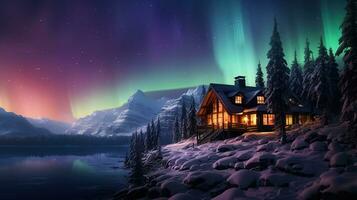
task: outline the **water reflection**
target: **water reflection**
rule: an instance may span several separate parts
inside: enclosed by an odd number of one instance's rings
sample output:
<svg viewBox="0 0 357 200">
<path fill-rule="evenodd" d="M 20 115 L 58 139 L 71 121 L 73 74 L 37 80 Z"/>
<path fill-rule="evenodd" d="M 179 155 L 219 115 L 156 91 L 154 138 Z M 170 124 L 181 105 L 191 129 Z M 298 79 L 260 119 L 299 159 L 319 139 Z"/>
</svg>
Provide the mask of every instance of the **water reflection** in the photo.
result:
<svg viewBox="0 0 357 200">
<path fill-rule="evenodd" d="M 91 147 L 67 147 L 63 148 L 57 147 L 0 147 L 0 199 L 74 199 L 78 200 L 83 199 L 104 199 L 111 196 L 115 192 L 125 185 L 126 182 L 127 170 L 122 168 L 125 154 L 127 147 L 103 147 L 99 148 Z"/>
</svg>

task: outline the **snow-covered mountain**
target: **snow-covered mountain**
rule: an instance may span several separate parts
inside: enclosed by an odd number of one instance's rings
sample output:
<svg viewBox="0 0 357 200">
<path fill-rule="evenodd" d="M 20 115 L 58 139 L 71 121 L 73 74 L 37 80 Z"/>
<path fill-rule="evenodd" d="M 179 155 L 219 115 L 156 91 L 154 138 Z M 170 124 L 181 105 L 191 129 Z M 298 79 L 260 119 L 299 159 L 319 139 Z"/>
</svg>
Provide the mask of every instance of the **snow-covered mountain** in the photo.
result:
<svg viewBox="0 0 357 200">
<path fill-rule="evenodd" d="M 81 119 L 77 120 L 67 132 L 71 134 L 84 134 L 100 136 L 127 135 L 129 135 L 137 128 L 142 126 L 155 117 L 160 110 L 166 100 L 162 98 L 160 99 L 154 99 L 147 96 L 139 89 L 136 93 L 129 98 L 127 103 L 122 106 L 117 108 L 94 112 L 94 113 Z"/>
<path fill-rule="evenodd" d="M 67 129 L 68 129 L 72 126 L 69 124 L 64 122 L 52 120 L 45 118 L 37 118 L 39 119 L 31 118 L 27 118 L 28 121 L 34 126 L 40 128 L 44 128 L 50 131 L 55 134 L 65 134 Z"/>
<path fill-rule="evenodd" d="M 52 133 L 46 129 L 33 126 L 27 119 L 21 116 L 14 113 L 5 111 L 4 109 L 0 108 L 0 136 L 28 136 L 43 135 L 47 135 Z"/>
<path fill-rule="evenodd" d="M 78 120 L 66 132 L 70 134 L 84 134 L 100 136 L 126 135 L 130 135 L 133 131 L 141 129 L 145 130 L 145 126 L 152 120 L 156 120 L 158 116 L 160 118 L 163 136 L 163 141 L 171 141 L 171 133 L 172 125 L 176 115 L 180 115 L 183 98 L 188 109 L 192 101 L 192 96 L 194 97 L 197 108 L 203 96 L 204 86 L 200 86 L 195 88 L 183 89 L 171 91 L 158 91 L 145 93 L 139 90 L 129 98 L 128 102 L 119 108 L 97 111 L 92 114 Z"/>
</svg>

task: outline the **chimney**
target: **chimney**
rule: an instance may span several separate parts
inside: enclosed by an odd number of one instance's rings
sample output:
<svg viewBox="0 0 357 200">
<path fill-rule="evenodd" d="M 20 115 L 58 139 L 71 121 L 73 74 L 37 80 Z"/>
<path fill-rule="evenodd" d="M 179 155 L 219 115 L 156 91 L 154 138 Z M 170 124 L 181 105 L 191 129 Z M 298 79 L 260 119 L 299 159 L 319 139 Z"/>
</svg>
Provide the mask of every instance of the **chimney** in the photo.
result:
<svg viewBox="0 0 357 200">
<path fill-rule="evenodd" d="M 246 87 L 245 76 L 239 76 L 235 77 L 235 86 L 237 86 L 241 88 L 242 88 Z"/>
</svg>

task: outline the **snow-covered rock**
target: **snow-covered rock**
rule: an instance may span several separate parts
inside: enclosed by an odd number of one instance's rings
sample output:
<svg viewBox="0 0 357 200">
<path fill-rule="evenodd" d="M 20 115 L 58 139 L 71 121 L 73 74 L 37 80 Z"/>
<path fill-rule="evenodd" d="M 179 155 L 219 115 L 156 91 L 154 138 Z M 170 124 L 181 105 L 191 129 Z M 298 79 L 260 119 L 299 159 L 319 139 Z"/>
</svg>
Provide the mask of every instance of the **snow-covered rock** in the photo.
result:
<svg viewBox="0 0 357 200">
<path fill-rule="evenodd" d="M 257 153 L 251 158 L 245 162 L 245 168 L 248 169 L 256 168 L 259 169 L 264 169 L 271 165 L 275 164 L 276 156 L 270 153 L 265 153 L 258 152 L 260 153 Z"/>
<path fill-rule="evenodd" d="M 251 170 L 242 169 L 237 172 L 233 173 L 227 180 L 231 185 L 236 186 L 242 189 L 247 189 L 247 188 L 256 186 L 260 175 L 259 173 Z"/>
<path fill-rule="evenodd" d="M 219 145 L 217 148 L 217 152 L 223 152 L 232 151 L 236 149 L 237 149 L 237 145 L 231 144 L 221 144 L 223 145 Z"/>
<path fill-rule="evenodd" d="M 188 174 L 184 180 L 184 183 L 188 185 L 193 188 L 197 188 L 203 190 L 207 190 L 224 181 L 226 177 L 226 176 L 223 175 L 219 173 L 207 171 L 196 171 L 198 172 L 193 172 Z"/>
<path fill-rule="evenodd" d="M 170 200 L 184 200 L 195 199 L 195 197 L 186 193 L 179 193 L 177 194 L 176 194 L 173 196 L 168 199 Z"/>
<path fill-rule="evenodd" d="M 324 170 L 328 168 L 325 162 L 323 162 L 321 158 L 316 156 L 310 155 L 302 155 L 298 156 L 292 155 L 277 160 L 275 167 L 281 170 L 283 170 L 282 171 L 296 175 L 303 176 L 314 176 L 314 175 L 319 173 Z M 315 162 L 318 160 L 320 162 Z"/>
<path fill-rule="evenodd" d="M 303 149 L 307 147 L 308 147 L 308 143 L 303 139 L 305 138 L 299 137 L 295 139 L 291 146 L 291 149 L 294 150 L 298 150 Z"/>
<path fill-rule="evenodd" d="M 231 188 L 229 189 L 228 189 L 221 194 L 212 199 L 213 200 L 235 200 L 239 198 L 240 197 L 244 197 L 245 195 L 243 191 L 241 189 L 237 188 Z"/>
<path fill-rule="evenodd" d="M 187 187 L 183 184 L 177 180 L 171 179 L 170 179 L 163 182 L 160 187 L 162 195 L 165 196 L 171 196 L 176 194 L 179 193 L 187 191 Z"/>
<path fill-rule="evenodd" d="M 238 160 L 241 161 L 245 161 L 249 159 L 253 156 L 255 152 L 253 151 L 240 151 L 239 153 L 238 151 L 236 155 L 235 155 Z"/>
<path fill-rule="evenodd" d="M 219 170 L 231 168 L 233 168 L 235 164 L 238 160 L 235 156 L 230 156 L 232 157 L 228 157 L 222 158 L 218 160 L 214 163 L 213 164 L 213 168 Z"/>
<path fill-rule="evenodd" d="M 350 155 L 344 152 L 340 152 L 335 154 L 331 157 L 330 162 L 330 166 L 333 167 L 343 167 L 349 165 L 347 164 L 351 164 L 351 159 Z"/>
<path fill-rule="evenodd" d="M 325 142 L 317 141 L 312 143 L 311 143 L 309 147 L 310 150 L 313 151 L 326 151 L 327 147 L 326 143 Z"/>
</svg>

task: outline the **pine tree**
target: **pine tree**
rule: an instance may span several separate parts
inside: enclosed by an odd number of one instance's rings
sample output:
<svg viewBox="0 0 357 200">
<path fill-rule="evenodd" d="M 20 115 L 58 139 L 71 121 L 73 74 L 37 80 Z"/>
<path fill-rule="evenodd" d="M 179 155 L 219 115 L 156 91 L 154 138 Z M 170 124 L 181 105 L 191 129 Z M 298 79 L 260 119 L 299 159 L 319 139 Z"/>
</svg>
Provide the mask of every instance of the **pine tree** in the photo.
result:
<svg viewBox="0 0 357 200">
<path fill-rule="evenodd" d="M 128 153 L 125 154 L 124 165 L 127 169 L 128 168 L 130 167 L 130 163 Z"/>
<path fill-rule="evenodd" d="M 274 27 L 272 36 L 270 44 L 271 48 L 268 53 L 267 56 L 269 60 L 267 67 L 267 87 L 266 91 L 267 101 L 268 110 L 275 114 L 275 129 L 279 131 L 282 143 L 286 143 L 285 120 L 285 114 L 288 108 L 287 104 L 288 96 L 289 67 L 287 67 L 287 63 L 284 58 L 284 54 L 282 44 L 280 37 L 276 20 L 274 20 Z"/>
<path fill-rule="evenodd" d="M 157 145 L 156 142 L 157 142 L 156 139 L 156 129 L 155 124 L 153 119 L 151 122 L 151 149 L 155 149 Z"/>
<path fill-rule="evenodd" d="M 339 79 L 339 74 L 338 65 L 335 59 L 335 57 L 331 48 L 329 50 L 328 70 L 328 79 L 330 91 L 330 95 L 331 93 L 333 95 L 329 97 L 329 105 L 328 107 L 331 113 L 332 114 L 336 115 L 339 114 L 340 108 L 340 98 L 341 96 L 338 85 Z"/>
<path fill-rule="evenodd" d="M 354 133 L 353 137 L 357 138 L 357 78 L 357 0 L 348 0 L 346 8 L 346 13 L 345 17 L 341 26 L 342 31 L 342 35 L 339 41 L 340 45 L 336 53 L 338 55 L 345 53 L 343 58 L 345 65 L 344 69 L 341 76 L 340 86 L 340 90 L 342 95 L 342 102 L 341 119 L 349 122 L 349 128 L 353 134 Z"/>
<path fill-rule="evenodd" d="M 161 131 L 160 118 L 157 119 L 156 132 L 156 139 L 155 137 L 156 143 L 156 147 L 154 148 L 158 149 L 160 146 L 160 141 Z"/>
<path fill-rule="evenodd" d="M 187 137 L 187 113 L 185 101 L 184 96 L 182 99 L 182 103 L 181 118 L 181 130 L 182 138 L 186 139 Z"/>
<path fill-rule="evenodd" d="M 131 167 L 132 167 L 129 179 L 129 182 L 135 186 L 139 186 L 143 185 L 145 180 L 144 176 L 142 160 L 142 153 L 140 150 L 140 143 L 137 141 L 134 146 L 134 156 Z M 136 136 L 135 138 L 137 138 Z"/>
<path fill-rule="evenodd" d="M 303 80 L 302 72 L 297 60 L 297 55 L 295 50 L 294 60 L 291 67 L 291 70 L 289 84 L 290 91 L 297 97 L 298 97 L 301 95 L 303 88 L 302 84 Z"/>
<path fill-rule="evenodd" d="M 136 154 L 135 149 L 136 151 L 137 137 L 137 132 L 134 132 L 131 137 L 131 139 L 129 149 L 128 167 L 132 167 L 133 165 L 134 159 Z"/>
<path fill-rule="evenodd" d="M 146 146 L 145 144 L 146 151 L 148 151 L 152 149 L 152 142 L 151 140 L 152 136 L 150 123 L 148 123 L 146 130 L 146 141 L 145 139 Z"/>
<path fill-rule="evenodd" d="M 314 104 L 316 109 L 321 112 L 321 116 L 323 121 L 323 124 L 328 124 L 329 115 L 328 104 L 328 100 L 333 94 L 330 93 L 328 78 L 328 56 L 326 47 L 324 45 L 322 37 L 321 36 L 319 50 L 319 55 L 317 59 L 316 60 L 316 65 L 312 74 L 312 80 L 308 95 L 312 100 Z"/>
<path fill-rule="evenodd" d="M 265 86 L 263 76 L 263 74 L 260 61 L 259 62 L 257 69 L 255 83 L 256 83 L 256 87 L 264 88 Z"/>
<path fill-rule="evenodd" d="M 310 48 L 310 44 L 307 38 L 306 43 L 305 49 L 304 52 L 304 59 L 303 78 L 303 89 L 301 95 L 306 104 L 312 104 L 311 102 L 312 100 L 308 95 L 311 85 L 312 78 L 311 77 L 312 74 L 314 70 L 314 63 L 313 54 Z"/>
<path fill-rule="evenodd" d="M 176 115 L 173 127 L 173 142 L 176 143 L 180 141 L 181 139 L 181 134 L 180 129 L 179 122 L 177 114 Z"/>
<path fill-rule="evenodd" d="M 188 117 L 188 134 L 190 137 L 196 135 L 197 133 L 197 124 L 196 111 L 194 98 L 192 96 L 192 101 Z"/>
<path fill-rule="evenodd" d="M 142 131 L 143 130 L 140 130 L 139 137 L 140 151 L 141 152 L 143 153 L 145 150 L 145 140 L 144 135 Z"/>
</svg>

